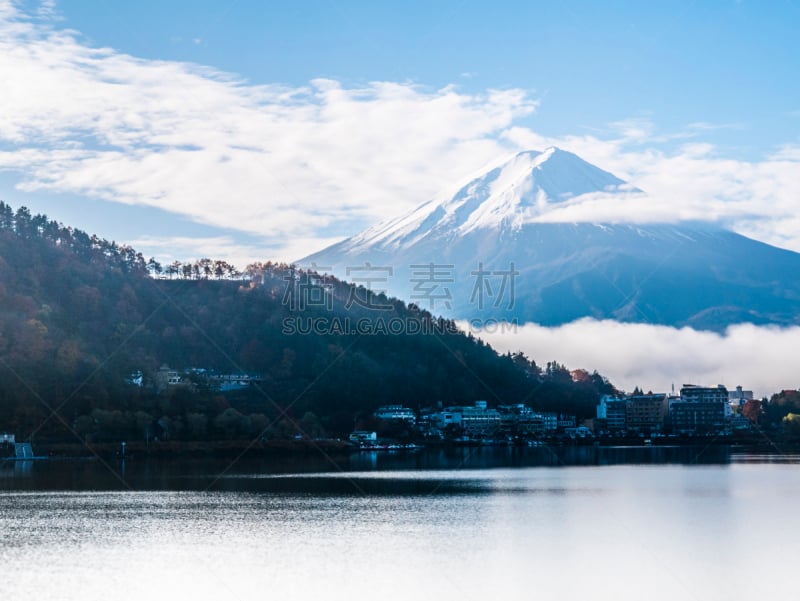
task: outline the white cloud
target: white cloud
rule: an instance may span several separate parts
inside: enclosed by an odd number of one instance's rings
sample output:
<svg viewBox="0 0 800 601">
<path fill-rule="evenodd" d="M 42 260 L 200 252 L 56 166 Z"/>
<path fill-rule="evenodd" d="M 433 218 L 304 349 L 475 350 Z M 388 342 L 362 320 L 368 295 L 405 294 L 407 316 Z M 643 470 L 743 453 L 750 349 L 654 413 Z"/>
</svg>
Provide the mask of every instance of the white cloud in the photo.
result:
<svg viewBox="0 0 800 601">
<path fill-rule="evenodd" d="M 201 222 L 288 240 L 306 239 L 311 245 L 304 255 L 324 240 L 314 240 L 320 230 L 360 222 L 361 227 L 430 196 L 468 168 L 474 169 L 504 150 L 495 137 L 518 117 L 532 113 L 536 103 L 520 90 L 489 91 L 479 95 L 464 94 L 451 87 L 431 91 L 409 83 L 375 82 L 349 89 L 332 80 L 314 80 L 306 88 L 249 84 L 225 73 L 187 63 L 143 60 L 105 48 L 89 48 L 76 33 L 16 13 L 10 3 L 3 3 L 0 12 L 0 78 L 5 84 L 0 100 L 0 142 L 7 143 L 0 155 L 0 168 L 22 174 L 21 190 L 67 191 L 118 202 L 154 206 L 187 216 Z"/>
<path fill-rule="evenodd" d="M 304 249 L 315 244 L 329 245 L 341 241 L 341 237 L 332 238 L 294 239 L 277 247 L 260 244 L 244 244 L 229 235 L 204 237 L 174 236 L 162 237 L 145 235 L 125 242 L 137 249 L 147 249 L 147 257 L 152 256 L 164 265 L 171 263 L 176 260 L 183 262 L 204 258 L 223 258 L 241 269 L 253 262 L 280 261 L 291 262 L 302 256 Z"/>
<path fill-rule="evenodd" d="M 598 371 L 618 387 L 629 391 L 638 386 L 645 390 L 668 392 L 674 383 L 677 390 L 684 383 L 707 385 L 724 384 L 730 388 L 741 385 L 761 396 L 768 396 L 782 389 L 800 387 L 800 360 L 796 354 L 800 344 L 800 327 L 782 328 L 742 324 L 729 327 L 724 334 L 683 328 L 583 319 L 563 326 L 549 328 L 534 324 L 519 325 L 516 330 L 471 330 L 501 352 L 521 350 L 541 366 L 553 360 L 566 364 L 570 369 L 581 368 Z"/>
<path fill-rule="evenodd" d="M 640 147 L 645 132 L 650 132 L 652 144 L 661 137 L 651 125 L 645 126 L 637 121 L 627 125 L 622 137 L 606 140 L 593 136 L 544 137 L 528 129 L 513 126 L 503 133 L 509 143 L 522 147 L 560 146 L 628 181 L 645 192 L 646 196 L 633 196 L 610 204 L 596 195 L 589 195 L 563 205 L 542 217 L 541 221 L 588 222 L 656 222 L 686 220 L 716 221 L 738 232 L 772 244 L 800 251 L 800 230 L 797 217 L 800 212 L 800 149 L 789 143 L 759 163 L 720 157 L 712 144 L 689 140 L 671 152 L 651 147 Z M 699 130 L 697 123 L 688 129 Z"/>
</svg>

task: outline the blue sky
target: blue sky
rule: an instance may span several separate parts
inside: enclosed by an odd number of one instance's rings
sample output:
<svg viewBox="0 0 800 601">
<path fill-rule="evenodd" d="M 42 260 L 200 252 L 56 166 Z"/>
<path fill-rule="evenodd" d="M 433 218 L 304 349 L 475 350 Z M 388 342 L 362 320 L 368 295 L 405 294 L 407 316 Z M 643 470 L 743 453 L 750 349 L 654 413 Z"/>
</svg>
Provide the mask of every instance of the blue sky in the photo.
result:
<svg viewBox="0 0 800 601">
<path fill-rule="evenodd" d="M 215 255 L 237 260 L 300 257 L 389 216 L 396 215 L 453 186 L 487 164 L 520 149 L 559 145 L 628 180 L 653 195 L 653 205 L 675 205 L 678 218 L 709 217 L 765 241 L 800 250 L 800 180 L 800 4 L 792 2 L 411 2 L 405 3 L 220 1 L 107 3 L 73 0 L 40 3 L 0 1 L 6 44 L 0 74 L 15 93 L 0 102 L 0 197 L 110 238 L 129 242 L 163 259 Z"/>
<path fill-rule="evenodd" d="M 92 43 L 109 46 L 138 57 L 196 62 L 240 75 L 254 83 L 284 83 L 301 87 L 316 78 L 331 78 L 350 86 L 375 81 L 412 82 L 436 88 L 454 84 L 468 93 L 494 88 L 523 88 L 542 100 L 539 112 L 525 123 L 550 136 L 604 131 L 613 123 L 637 117 L 651 119 L 660 131 L 671 132 L 700 122 L 719 129 L 707 131 L 703 138 L 720 145 L 731 156 L 758 159 L 775 147 L 800 137 L 800 80 L 797 76 L 800 46 L 800 2 L 469 2 L 460 1 L 381 3 L 329 1 L 278 3 L 247 0 L 185 2 L 147 0 L 134 3 L 99 3 L 83 0 L 64 0 L 57 3 L 66 27 L 76 28 Z"/>
</svg>

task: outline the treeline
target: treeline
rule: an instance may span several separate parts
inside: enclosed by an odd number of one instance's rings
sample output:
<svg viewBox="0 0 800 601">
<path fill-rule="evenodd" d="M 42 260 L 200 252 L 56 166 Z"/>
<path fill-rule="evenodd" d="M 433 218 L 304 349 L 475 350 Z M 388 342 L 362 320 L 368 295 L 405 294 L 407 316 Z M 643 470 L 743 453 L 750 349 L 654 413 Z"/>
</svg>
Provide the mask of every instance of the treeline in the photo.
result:
<svg viewBox="0 0 800 601">
<path fill-rule="evenodd" d="M 54 247 L 74 254 L 79 260 L 118 268 L 125 272 L 146 272 L 148 263 L 140 252 L 127 245 L 117 245 L 114 241 L 110 242 L 95 235 L 90 235 L 79 229 L 68 227 L 41 214 L 32 215 L 27 207 L 20 207 L 16 212 L 4 202 L 0 200 L 0 231 L 12 233 L 22 240 L 42 240 L 51 243 Z M 156 263 L 154 259 L 150 259 L 150 263 Z"/>
<path fill-rule="evenodd" d="M 748 401 L 744 408 L 745 415 L 762 429 L 772 436 L 779 436 L 796 441 L 800 441 L 800 390 L 784 390 L 771 396 L 770 399 Z"/>
<path fill-rule="evenodd" d="M 205 258 L 187 262 L 175 261 L 165 267 L 160 263 L 151 258 L 147 265 L 148 272 L 155 277 L 191 279 L 240 279 L 243 274 L 233 265 L 224 260 Z"/>
<path fill-rule="evenodd" d="M 154 436 L 172 439 L 242 438 L 266 430 L 271 436 L 290 436 L 297 433 L 343 436 L 381 404 L 401 404 L 415 409 L 487 401 L 492 405 L 525 402 L 539 409 L 591 416 L 600 393 L 614 389 L 599 373 L 573 372 L 554 362 L 542 369 L 522 354 L 498 355 L 490 346 L 416 306 L 333 278 L 279 263 L 252 263 L 241 273 L 223 261 L 206 260 L 181 264 L 181 271 L 191 264 L 191 276 L 156 270 L 155 263 L 128 246 L 120 245 L 0 203 L 0 429 L 25 437 L 34 431 L 39 439 L 67 440 L 76 435 L 101 441 Z M 225 373 L 248 371 L 264 376 L 256 387 L 224 394 L 201 385 L 160 390 L 151 384 L 163 365 L 178 368 L 203 368 Z M 296 320 L 317 324 L 366 322 L 369 333 L 349 331 L 345 328 L 287 329 Z M 140 387 L 125 382 L 133 371 L 142 371 L 145 384 Z M 399 332 L 377 327 L 392 320 L 409 328 Z"/>
</svg>

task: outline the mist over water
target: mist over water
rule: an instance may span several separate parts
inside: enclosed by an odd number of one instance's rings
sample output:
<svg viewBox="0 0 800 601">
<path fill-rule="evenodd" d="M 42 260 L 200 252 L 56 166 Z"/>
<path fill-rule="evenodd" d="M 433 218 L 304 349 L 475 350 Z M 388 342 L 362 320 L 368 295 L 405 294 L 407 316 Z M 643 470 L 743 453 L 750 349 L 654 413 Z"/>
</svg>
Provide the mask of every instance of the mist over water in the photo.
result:
<svg viewBox="0 0 800 601">
<path fill-rule="evenodd" d="M 604 320 L 583 319 L 560 327 L 546 327 L 529 323 L 513 328 L 472 329 L 473 333 L 488 342 L 500 352 L 521 350 L 541 366 L 554 359 L 572 369 L 581 368 L 598 371 L 619 388 L 630 391 L 636 387 L 657 392 L 668 392 L 674 383 L 676 390 L 684 383 L 707 385 L 725 384 L 729 389 L 741 384 L 745 390 L 753 390 L 757 397 L 769 396 L 784 389 L 794 389 L 800 385 L 800 359 L 796 351 L 800 346 L 800 327 L 785 328 L 742 324 L 729 327 L 724 333 Z"/>
</svg>

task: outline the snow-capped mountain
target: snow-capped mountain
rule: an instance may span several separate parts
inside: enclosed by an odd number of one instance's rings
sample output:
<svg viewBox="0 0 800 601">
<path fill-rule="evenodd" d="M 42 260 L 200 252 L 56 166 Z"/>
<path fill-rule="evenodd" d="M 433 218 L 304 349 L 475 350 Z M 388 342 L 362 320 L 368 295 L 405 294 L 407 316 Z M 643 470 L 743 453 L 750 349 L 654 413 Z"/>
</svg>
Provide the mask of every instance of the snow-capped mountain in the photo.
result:
<svg viewBox="0 0 800 601">
<path fill-rule="evenodd" d="M 543 152 L 527 151 L 473 179 L 454 194 L 442 195 L 401 216 L 370 228 L 298 262 L 407 300 L 438 314 L 465 319 L 515 319 L 553 325 L 588 317 L 716 329 L 738 322 L 800 324 L 800 254 L 772 247 L 707 223 L 638 224 L 552 223 L 547 213 L 589 199 L 597 202 L 646 201 L 645 193 L 563 149 L 550 148 Z"/>
<path fill-rule="evenodd" d="M 375 226 L 342 243 L 344 248 L 354 251 L 369 247 L 393 250 L 408 248 L 425 238 L 462 236 L 483 229 L 517 229 L 544 214 L 556 203 L 564 203 L 587 194 L 606 195 L 640 192 L 620 179 L 584 161 L 574 154 L 555 148 L 550 148 L 543 152 L 531 151 L 519 153 L 505 164 L 475 178 L 451 197 L 437 198 L 423 204 L 408 214 Z"/>
</svg>

